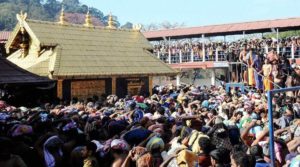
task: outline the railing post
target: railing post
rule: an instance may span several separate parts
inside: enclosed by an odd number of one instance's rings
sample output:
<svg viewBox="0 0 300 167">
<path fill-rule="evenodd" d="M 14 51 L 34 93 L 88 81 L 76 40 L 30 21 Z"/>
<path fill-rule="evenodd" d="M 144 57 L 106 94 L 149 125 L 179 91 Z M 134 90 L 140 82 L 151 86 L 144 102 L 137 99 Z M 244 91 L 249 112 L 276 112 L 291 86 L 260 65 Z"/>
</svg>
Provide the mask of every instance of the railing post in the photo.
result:
<svg viewBox="0 0 300 167">
<path fill-rule="evenodd" d="M 180 85 L 180 75 L 178 75 L 180 74 L 176 75 L 176 86 L 179 87 Z"/>
<path fill-rule="evenodd" d="M 295 56 L 294 53 L 295 55 L 294 50 L 294 44 L 292 42 L 291 51 L 291 57 L 293 60 Z"/>
<path fill-rule="evenodd" d="M 215 55 L 216 56 L 215 61 L 218 62 L 218 48 L 216 48 Z"/>
<path fill-rule="evenodd" d="M 191 54 L 191 62 L 194 62 L 194 52 L 192 47 Z"/>
<path fill-rule="evenodd" d="M 227 72 L 228 78 L 229 76 L 229 82 L 232 82 L 233 80 L 232 76 L 230 72 L 230 71 L 234 71 L 233 70 L 231 62 L 229 62 L 229 66 Z M 229 74 L 230 75 L 228 75 L 228 74 Z"/>
<path fill-rule="evenodd" d="M 203 60 L 201 61 L 205 62 L 206 60 L 205 56 L 206 58 L 205 53 L 206 55 L 205 49 L 205 45 L 203 45 L 202 53 L 203 51 L 202 55 L 203 53 Z"/>
<path fill-rule="evenodd" d="M 239 76 L 240 82 L 244 82 L 244 80 L 243 73 L 241 72 Z M 243 71 L 242 68 L 243 70 L 243 63 L 240 63 L 240 67 L 239 65 L 240 69 L 240 71 Z"/>
<path fill-rule="evenodd" d="M 268 51 L 268 45 L 265 45 L 265 52 L 267 55 Z"/>
<path fill-rule="evenodd" d="M 160 59 L 160 51 L 158 51 L 157 54 L 157 58 Z"/>
<path fill-rule="evenodd" d="M 215 85 L 215 78 L 216 74 L 215 73 L 215 69 L 212 69 L 212 71 L 211 75 L 212 73 L 211 78 L 211 85 Z"/>
<path fill-rule="evenodd" d="M 171 63 L 171 51 L 169 47 L 168 54 L 168 61 L 170 65 Z"/>
<path fill-rule="evenodd" d="M 235 71 L 235 82 L 239 82 L 239 78 L 238 69 L 238 64 L 236 64 L 235 68 L 236 66 Z"/>
<path fill-rule="evenodd" d="M 275 164 L 276 155 L 274 147 L 274 132 L 273 125 L 274 127 L 273 120 L 273 109 L 272 98 L 275 93 L 280 93 L 282 92 L 295 91 L 300 89 L 299 85 L 294 87 L 287 88 L 275 89 L 271 90 L 267 92 L 268 106 L 268 118 L 269 124 L 268 122 L 269 130 L 269 149 L 271 162 L 271 166 L 274 167 L 276 163 Z"/>
<path fill-rule="evenodd" d="M 179 63 L 182 63 L 182 52 L 180 48 L 179 55 Z"/>
<path fill-rule="evenodd" d="M 279 29 L 277 27 L 277 53 L 278 55 L 280 50 L 279 49 Z"/>
<path fill-rule="evenodd" d="M 205 48 L 204 37 L 205 37 L 203 33 L 202 36 L 202 46 L 203 60 L 201 61 L 205 62 L 206 61 L 205 58 Z"/>
<path fill-rule="evenodd" d="M 269 143 L 270 155 L 272 166 L 275 166 L 275 154 L 274 143 L 273 122 L 273 114 L 271 113 L 273 113 L 272 109 L 273 111 L 272 100 L 272 95 L 271 91 L 269 91 L 267 92 L 268 104 L 268 112 L 269 128 Z"/>
</svg>

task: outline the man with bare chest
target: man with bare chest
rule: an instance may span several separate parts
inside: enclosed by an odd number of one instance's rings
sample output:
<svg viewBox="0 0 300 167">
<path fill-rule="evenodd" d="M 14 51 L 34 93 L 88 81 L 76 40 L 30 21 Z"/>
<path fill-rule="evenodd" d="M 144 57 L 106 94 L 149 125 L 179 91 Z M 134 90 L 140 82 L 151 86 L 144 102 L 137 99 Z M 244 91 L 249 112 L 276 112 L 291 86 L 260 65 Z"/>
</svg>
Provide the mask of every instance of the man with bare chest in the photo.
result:
<svg viewBox="0 0 300 167">
<path fill-rule="evenodd" d="M 272 66 L 267 58 L 266 60 L 265 58 L 265 63 L 262 68 L 264 77 L 263 83 L 264 87 L 264 90 L 265 92 L 271 90 L 272 88 L 272 76 L 271 74 L 272 70 Z"/>
<path fill-rule="evenodd" d="M 246 84 L 248 83 L 247 66 L 245 65 L 244 64 L 247 64 L 247 51 L 246 46 L 244 46 L 242 52 L 241 50 L 239 58 L 240 62 L 241 62 L 243 63 L 242 66 L 243 82 Z"/>
</svg>

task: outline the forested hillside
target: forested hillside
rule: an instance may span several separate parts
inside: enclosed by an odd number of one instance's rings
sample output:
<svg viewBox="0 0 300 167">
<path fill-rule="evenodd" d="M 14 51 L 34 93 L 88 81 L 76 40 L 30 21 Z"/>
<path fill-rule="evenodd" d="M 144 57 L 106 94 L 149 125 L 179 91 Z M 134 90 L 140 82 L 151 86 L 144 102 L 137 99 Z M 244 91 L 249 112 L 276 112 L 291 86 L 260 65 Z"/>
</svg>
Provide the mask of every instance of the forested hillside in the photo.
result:
<svg viewBox="0 0 300 167">
<path fill-rule="evenodd" d="M 0 30 L 12 30 L 16 24 L 17 20 L 16 19 L 16 13 L 19 13 L 21 10 L 28 13 L 28 18 L 37 20 L 52 21 L 58 20 L 58 18 L 62 5 L 62 1 L 52 0 L 0 0 Z M 85 20 L 83 19 L 77 20 L 78 17 L 83 17 L 79 14 L 86 14 L 87 10 L 88 10 L 88 6 L 82 3 L 77 0 L 63 0 L 63 5 L 65 10 L 66 16 L 67 21 L 78 24 L 81 20 Z M 90 7 L 90 14 L 94 17 L 93 21 L 98 25 L 107 25 L 108 15 L 104 13 L 98 9 Z M 116 16 L 113 16 L 117 27 L 121 26 Z M 123 25 L 127 28 L 131 28 L 132 24 L 131 23 L 127 23 Z"/>
</svg>

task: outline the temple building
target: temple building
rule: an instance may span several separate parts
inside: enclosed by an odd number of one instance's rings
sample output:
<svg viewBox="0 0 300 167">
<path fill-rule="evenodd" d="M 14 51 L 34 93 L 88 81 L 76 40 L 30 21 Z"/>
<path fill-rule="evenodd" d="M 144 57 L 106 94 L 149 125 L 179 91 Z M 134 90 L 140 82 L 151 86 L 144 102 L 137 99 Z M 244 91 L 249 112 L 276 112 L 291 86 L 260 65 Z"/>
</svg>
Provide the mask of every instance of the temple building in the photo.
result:
<svg viewBox="0 0 300 167">
<path fill-rule="evenodd" d="M 59 22 L 51 22 L 30 20 L 26 18 L 26 13 L 17 14 L 18 22 L 6 44 L 6 52 L 10 54 L 7 59 L 24 69 L 40 76 L 44 76 L 57 81 L 56 91 L 59 98 L 66 99 L 70 99 L 74 97 L 81 98 L 85 98 L 103 94 L 115 94 L 122 98 L 128 94 L 151 93 L 153 76 L 174 76 L 178 73 L 155 57 L 150 51 L 152 47 L 148 40 L 141 34 L 139 25 L 132 29 L 117 29 L 111 16 L 107 27 L 96 27 L 92 25 L 89 12 L 87 13 L 84 25 L 76 25 L 65 22 L 64 13 L 62 9 Z"/>
</svg>

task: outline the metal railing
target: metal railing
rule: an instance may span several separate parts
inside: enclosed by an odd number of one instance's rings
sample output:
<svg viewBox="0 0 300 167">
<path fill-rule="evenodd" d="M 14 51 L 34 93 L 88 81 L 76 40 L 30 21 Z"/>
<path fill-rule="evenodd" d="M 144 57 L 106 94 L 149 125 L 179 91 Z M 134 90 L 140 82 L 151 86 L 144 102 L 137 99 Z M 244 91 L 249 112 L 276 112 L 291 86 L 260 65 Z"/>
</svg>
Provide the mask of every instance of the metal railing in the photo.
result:
<svg viewBox="0 0 300 167">
<path fill-rule="evenodd" d="M 191 60 L 191 53 L 190 52 L 186 52 L 181 54 L 182 56 L 182 63 L 185 62 L 190 62 Z M 180 63 L 180 62 L 179 61 L 179 63 Z"/>
<path fill-rule="evenodd" d="M 171 64 L 179 63 L 180 61 L 180 59 L 179 61 L 180 57 L 179 53 L 174 53 L 176 54 L 171 54 Z"/>
<path fill-rule="evenodd" d="M 229 71 L 231 72 L 229 76 L 229 80 L 232 82 L 238 83 L 240 82 L 244 82 L 243 71 L 244 71 L 243 68 L 247 70 L 248 71 L 249 66 L 246 64 L 242 62 L 230 62 L 229 65 L 230 70 Z M 275 86 L 277 86 L 275 87 L 279 89 L 283 88 L 271 80 L 267 78 L 267 80 Z M 257 70 L 253 69 L 253 71 L 264 79 L 266 78 L 265 76 L 257 72 Z M 235 79 L 234 77 L 235 80 L 233 80 L 232 75 L 232 71 L 234 71 L 235 77 L 234 75 Z M 289 75 L 286 74 L 282 74 L 287 76 Z"/>
<path fill-rule="evenodd" d="M 183 50 L 181 49 L 174 50 L 166 49 L 168 50 L 161 51 L 157 51 L 157 50 L 154 52 L 157 57 L 158 58 L 164 62 L 170 64 L 175 64 L 189 62 L 196 62 L 215 61 L 215 62 L 222 61 L 227 61 L 227 57 L 226 50 L 219 49 L 211 50 L 199 50 L 195 51 L 192 49 Z M 266 46 L 265 47 L 258 50 L 258 52 L 263 53 L 268 53 L 271 49 L 278 50 L 279 50 L 279 54 L 283 54 L 287 56 L 288 59 L 300 58 L 300 47 L 294 47 L 293 45 L 291 46 L 275 48 L 274 48 Z"/>
<path fill-rule="evenodd" d="M 270 153 L 271 165 L 274 166 L 275 166 L 275 152 L 274 141 L 275 143 L 274 136 L 274 132 L 273 115 L 273 110 L 272 99 L 274 94 L 277 93 L 287 92 L 292 91 L 296 91 L 300 90 L 300 86 L 296 87 L 292 87 L 288 88 L 278 89 L 271 90 L 267 92 L 268 102 L 268 116 L 269 124 L 268 122 L 269 130 L 269 145 Z"/>
<path fill-rule="evenodd" d="M 239 82 L 243 82 L 243 64 L 240 62 L 229 62 L 229 80 L 230 82 L 234 82 L 238 83 Z"/>
<path fill-rule="evenodd" d="M 158 58 L 164 62 L 169 64 L 173 64 L 189 62 L 196 62 L 213 61 L 217 61 L 215 62 L 222 61 L 227 61 L 227 57 L 225 53 L 225 51 L 219 50 L 214 50 L 212 55 L 205 51 L 194 52 L 193 50 L 189 51 L 184 51 L 179 50 L 179 52 L 172 52 L 171 54 L 171 51 L 165 52 L 167 51 L 162 52 L 158 51 L 153 53 L 158 57 L 156 58 Z"/>
</svg>

